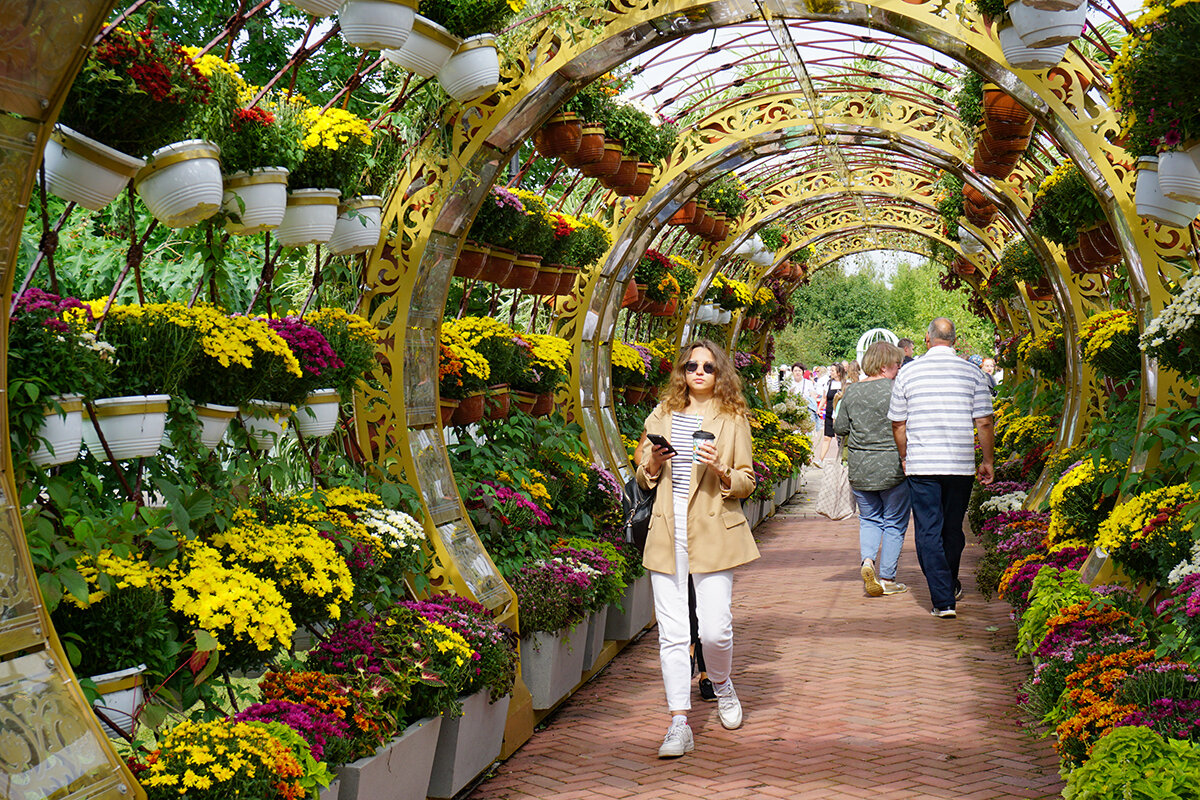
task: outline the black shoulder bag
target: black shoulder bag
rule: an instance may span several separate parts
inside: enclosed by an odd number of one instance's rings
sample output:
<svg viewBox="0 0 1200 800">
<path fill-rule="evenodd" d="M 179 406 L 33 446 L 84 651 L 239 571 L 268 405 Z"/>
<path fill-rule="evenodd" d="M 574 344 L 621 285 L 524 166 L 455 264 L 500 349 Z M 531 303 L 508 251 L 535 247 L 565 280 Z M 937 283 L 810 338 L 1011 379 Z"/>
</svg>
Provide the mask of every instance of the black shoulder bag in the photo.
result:
<svg viewBox="0 0 1200 800">
<path fill-rule="evenodd" d="M 622 499 L 624 522 L 624 539 L 635 546 L 639 554 L 644 554 L 645 546 L 657 490 L 657 486 L 649 490 L 642 489 L 634 476 L 625 484 Z"/>
</svg>

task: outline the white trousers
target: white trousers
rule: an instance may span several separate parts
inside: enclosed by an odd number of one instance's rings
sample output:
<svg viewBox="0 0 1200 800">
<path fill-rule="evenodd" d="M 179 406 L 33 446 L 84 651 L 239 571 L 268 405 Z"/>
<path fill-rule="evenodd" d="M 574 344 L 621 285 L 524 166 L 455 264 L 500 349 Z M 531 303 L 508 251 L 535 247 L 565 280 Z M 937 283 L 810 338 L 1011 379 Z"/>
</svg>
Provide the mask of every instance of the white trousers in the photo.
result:
<svg viewBox="0 0 1200 800">
<path fill-rule="evenodd" d="M 686 523 L 686 500 L 675 502 L 675 547 L 676 565 L 674 574 L 651 572 L 651 582 L 654 596 L 660 647 L 660 659 L 668 710 L 681 711 L 691 709 L 691 674 L 689 649 L 691 640 L 688 594 L 688 580 L 689 574 Z M 715 684 L 724 683 L 730 676 L 732 662 L 733 640 L 731 604 L 733 576 L 732 569 L 718 572 L 693 574 L 692 578 L 696 591 L 698 629 L 709 679 Z"/>
</svg>

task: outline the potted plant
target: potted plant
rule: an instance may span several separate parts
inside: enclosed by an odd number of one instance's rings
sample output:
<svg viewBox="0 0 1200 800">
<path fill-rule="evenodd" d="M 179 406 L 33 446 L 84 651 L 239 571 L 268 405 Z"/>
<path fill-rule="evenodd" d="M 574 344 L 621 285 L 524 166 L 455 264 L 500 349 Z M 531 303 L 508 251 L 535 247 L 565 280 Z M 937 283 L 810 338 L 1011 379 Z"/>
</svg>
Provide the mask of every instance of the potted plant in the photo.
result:
<svg viewBox="0 0 1200 800">
<path fill-rule="evenodd" d="M 1099 271 L 1120 261 L 1122 251 L 1111 242 L 1111 231 L 1103 210 L 1078 168 L 1069 160 L 1059 165 L 1040 185 L 1028 217 L 1031 228 L 1046 239 L 1064 246 L 1067 251 L 1068 263 L 1076 273 Z M 1083 253 L 1082 240 L 1086 236 L 1088 243 L 1087 253 Z"/>
<path fill-rule="evenodd" d="M 612 384 L 615 390 L 631 386 L 644 386 L 647 380 L 647 365 L 642 355 L 634 346 L 620 341 L 613 341 L 612 345 L 611 366 Z"/>
<path fill-rule="evenodd" d="M 522 346 L 513 330 L 506 325 L 490 317 L 467 317 L 457 320 L 448 320 L 443 323 L 443 330 L 458 338 L 485 359 L 489 366 L 489 382 L 484 402 L 484 415 L 490 419 L 507 418 L 510 404 L 509 391 L 523 369 Z"/>
<path fill-rule="evenodd" d="M 524 224 L 519 227 L 519 233 L 513 240 L 513 246 L 518 255 L 510 274 L 500 285 L 506 288 L 520 289 L 535 294 L 545 294 L 556 287 L 561 273 L 551 268 L 542 269 L 545 257 L 555 245 L 557 221 L 539 194 L 515 188 L 512 192 L 519 199 L 525 211 L 526 219 Z"/>
<path fill-rule="evenodd" d="M 523 3 L 511 3 L 506 0 L 486 0 L 482 2 L 464 2 L 460 0 L 425 0 L 421 4 L 410 35 L 402 47 L 384 52 L 384 56 L 401 67 L 427 78 L 434 76 L 444 67 L 464 41 L 485 34 L 496 34 L 504 29 Z"/>
<path fill-rule="evenodd" d="M 90 310 L 76 298 L 62 297 L 31 286 L 17 298 L 9 324 L 8 360 L 8 400 L 10 436 L 14 457 L 20 465 L 27 458 L 40 467 L 74 461 L 80 448 L 82 433 L 82 399 L 94 400 L 102 395 L 112 368 L 112 346 L 94 335 Z"/>
<path fill-rule="evenodd" d="M 1040 334 L 1022 340 L 1019 351 L 1020 357 L 1027 367 L 1038 371 L 1043 379 L 1050 381 L 1060 380 L 1064 376 L 1066 365 L 1066 354 L 1062 326 L 1056 322 L 1050 322 Z"/>
<path fill-rule="evenodd" d="M 160 147 L 185 137 L 191 113 L 205 104 L 210 88 L 182 48 L 149 26 L 137 32 L 116 27 L 91 50 L 64 103 L 55 133 L 47 146 L 46 159 L 48 189 L 58 195 L 95 211 L 107 205 L 144 164 L 144 159 Z"/>
<path fill-rule="evenodd" d="M 326 307 L 305 315 L 304 321 L 320 331 L 341 362 L 341 366 L 331 368 L 326 385 L 333 387 L 344 403 L 353 396 L 354 391 L 362 386 L 366 377 L 377 365 L 378 333 L 368 320 L 363 317 L 336 307 Z"/>
<path fill-rule="evenodd" d="M 1036 286 L 1045 283 L 1044 290 L 1046 294 L 1050 291 L 1043 266 L 1031 247 L 1021 237 L 1010 242 L 1001 253 L 1001 258 L 986 283 L 985 294 L 993 301 L 1005 300 L 1016 296 L 1018 282 L 1023 282 L 1029 286 Z"/>
<path fill-rule="evenodd" d="M 443 357 L 443 367 L 452 366 L 455 361 L 462 365 L 458 370 L 444 369 L 439 383 L 440 395 L 460 401 L 452 420 L 459 425 L 472 424 L 482 419 L 485 411 L 484 394 L 491 376 L 490 363 L 477 351 L 468 345 L 459 334 L 443 325 L 441 333 L 441 343 L 444 348 L 443 354 L 450 357 L 449 365 Z"/>
<path fill-rule="evenodd" d="M 1200 316 L 1194 312 L 1200 300 L 1200 277 L 1194 276 L 1183 283 L 1172 300 L 1146 327 L 1140 338 L 1141 349 L 1164 365 L 1186 376 L 1194 376 L 1200 373 L 1200 324 Z"/>
<path fill-rule="evenodd" d="M 525 412 L 539 416 L 550 413 L 553 406 L 553 396 L 565 382 L 569 373 L 572 352 L 570 342 L 560 337 L 546 334 L 524 334 L 520 337 L 529 347 L 521 351 L 522 367 L 514 377 L 512 384 L 518 406 Z"/>
<path fill-rule="evenodd" d="M 573 560 L 591 567 L 593 579 L 596 587 L 587 621 L 588 629 L 582 670 L 586 673 L 594 669 L 603 649 L 609 608 L 612 604 L 620 602 L 626 587 L 624 576 L 626 568 L 624 559 L 612 544 L 577 537 L 573 537 L 551 549 L 554 556 Z"/>
<path fill-rule="evenodd" d="M 339 9 L 338 20 L 343 38 L 349 45 L 369 50 L 404 47 L 413 27 L 417 4 L 416 0 L 346 0 Z"/>
<path fill-rule="evenodd" d="M 300 406 L 294 416 L 297 428 L 302 436 L 320 438 L 330 434 L 337 422 L 339 407 L 339 396 L 332 384 L 335 374 L 345 365 L 318 328 L 297 316 L 267 319 L 267 325 L 285 341 L 300 366 L 301 374 L 297 377 L 289 369 L 290 365 L 280 361 L 274 363 L 279 374 L 269 379 L 261 399 Z"/>
<path fill-rule="evenodd" d="M 520 239 L 527 220 L 524 206 L 517 196 L 504 187 L 493 186 L 477 213 L 467 234 L 467 240 L 491 245 L 486 263 L 479 274 L 480 279 L 495 283 L 506 280 L 515 258 L 514 244 Z"/>
<path fill-rule="evenodd" d="M 374 135 L 367 121 L 348 111 L 335 107 L 323 110 L 310 106 L 302 109 L 304 157 L 289 178 L 289 194 L 287 211 L 275 235 L 280 244 L 286 247 L 328 242 L 333 234 L 338 220 L 338 197 L 351 197 L 358 184 Z"/>
<path fill-rule="evenodd" d="M 646 287 L 642 297 L 651 302 L 664 302 L 669 296 L 661 285 L 673 266 L 668 257 L 653 249 L 648 249 L 636 263 L 633 273 L 633 279 L 640 286 Z M 676 283 L 675 290 L 679 289 Z"/>
<path fill-rule="evenodd" d="M 1083 359 L 1102 375 L 1119 382 L 1125 381 L 1137 373 L 1141 365 L 1138 338 L 1139 334 L 1136 316 L 1131 310 L 1113 309 L 1089 317 L 1081 323 L 1079 331 Z"/>
</svg>

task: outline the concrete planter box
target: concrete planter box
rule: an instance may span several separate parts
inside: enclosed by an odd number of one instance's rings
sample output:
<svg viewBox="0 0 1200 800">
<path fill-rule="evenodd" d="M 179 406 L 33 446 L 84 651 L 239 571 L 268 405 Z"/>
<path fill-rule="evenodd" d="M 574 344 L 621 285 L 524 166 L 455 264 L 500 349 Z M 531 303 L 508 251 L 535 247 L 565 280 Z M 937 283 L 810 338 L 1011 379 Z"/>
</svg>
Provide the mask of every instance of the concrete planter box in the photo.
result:
<svg viewBox="0 0 1200 800">
<path fill-rule="evenodd" d="M 650 576 L 647 572 L 627 587 L 622 602 L 623 611 L 614 607 L 609 607 L 604 638 L 620 641 L 630 640 L 649 624 L 653 618 L 654 604 Z"/>
<path fill-rule="evenodd" d="M 443 719 L 427 793 L 429 798 L 452 798 L 471 781 L 490 766 L 500 754 L 511 696 L 507 695 L 492 704 L 489 690 L 485 689 L 462 699 L 463 716 L 459 718 Z"/>
<path fill-rule="evenodd" d="M 788 481 L 781 481 L 776 483 L 774 488 L 775 494 L 774 499 L 774 503 L 776 507 L 782 506 L 786 503 L 790 496 L 788 492 Z"/>
<path fill-rule="evenodd" d="M 413 722 L 401 736 L 390 741 L 375 754 L 345 765 L 338 772 L 340 783 L 339 800 L 424 800 L 428 788 L 435 751 L 442 722 L 441 716 L 434 718 L 426 718 Z"/>
<path fill-rule="evenodd" d="M 320 792 L 320 800 L 339 800 L 339 796 L 341 783 L 340 777 L 334 777 L 329 786 Z"/>
<path fill-rule="evenodd" d="M 607 621 L 609 610 L 607 606 L 589 616 L 587 628 L 587 638 L 585 642 L 585 649 L 582 672 L 588 672 L 594 668 L 604 646 Z"/>
<path fill-rule="evenodd" d="M 564 629 L 554 634 L 541 632 L 522 637 L 520 647 L 522 676 L 531 693 L 533 708 L 537 710 L 550 708 L 569 694 L 580 681 L 582 671 L 588 628 L 585 620 L 572 630 Z"/>
</svg>

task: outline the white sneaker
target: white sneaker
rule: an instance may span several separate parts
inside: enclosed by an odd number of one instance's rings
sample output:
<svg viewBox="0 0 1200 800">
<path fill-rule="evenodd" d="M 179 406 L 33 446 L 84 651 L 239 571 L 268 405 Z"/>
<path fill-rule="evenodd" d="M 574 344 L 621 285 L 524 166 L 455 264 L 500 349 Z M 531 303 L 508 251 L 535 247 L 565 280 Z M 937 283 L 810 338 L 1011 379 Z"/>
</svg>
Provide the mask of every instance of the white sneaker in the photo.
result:
<svg viewBox="0 0 1200 800">
<path fill-rule="evenodd" d="M 676 758 L 694 750 L 694 737 L 689 725 L 684 724 L 670 726 L 666 734 L 664 740 L 658 751 L 659 758 Z"/>
<path fill-rule="evenodd" d="M 874 597 L 882 596 L 885 592 L 876 575 L 873 559 L 868 558 L 863 561 L 860 568 L 860 574 L 864 584 L 864 588 L 867 595 Z"/>
<path fill-rule="evenodd" d="M 741 727 L 743 720 L 742 708 L 731 681 L 727 681 L 723 686 L 716 688 L 719 720 L 724 728 L 731 730 Z"/>
<path fill-rule="evenodd" d="M 908 588 L 906 584 L 885 579 L 881 579 L 880 582 L 885 596 L 907 592 Z"/>
</svg>

